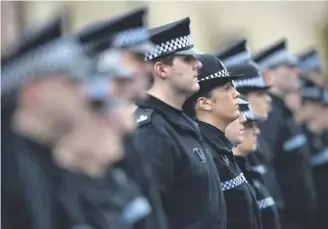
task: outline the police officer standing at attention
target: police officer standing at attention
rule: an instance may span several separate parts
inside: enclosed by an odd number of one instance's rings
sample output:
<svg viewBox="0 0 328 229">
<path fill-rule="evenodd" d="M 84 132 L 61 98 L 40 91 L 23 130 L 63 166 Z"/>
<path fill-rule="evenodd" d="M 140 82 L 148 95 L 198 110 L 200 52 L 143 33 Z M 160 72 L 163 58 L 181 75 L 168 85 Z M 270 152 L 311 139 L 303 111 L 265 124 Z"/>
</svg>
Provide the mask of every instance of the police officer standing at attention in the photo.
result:
<svg viewBox="0 0 328 229">
<path fill-rule="evenodd" d="M 263 80 L 259 70 L 255 67 L 255 63 L 251 61 L 251 53 L 247 46 L 247 41 L 244 38 L 219 52 L 215 55 L 229 67 L 231 66 L 231 71 L 235 72 L 235 74 L 242 74 L 244 77 L 239 80 L 234 81 L 236 88 L 248 101 L 251 105 L 256 116 L 257 117 L 264 121 L 268 118 L 269 108 L 271 101 L 271 97 L 267 94 L 268 87 Z M 281 191 L 276 176 L 274 166 L 274 155 L 263 136 L 259 134 L 258 141 L 259 146 L 255 153 L 250 155 L 249 161 L 253 170 L 261 174 L 262 174 L 265 184 L 272 196 L 273 196 L 280 211 L 283 209 L 283 201 Z M 235 67 L 233 66 L 240 63 L 248 63 L 252 65 L 245 67 Z"/>
<path fill-rule="evenodd" d="M 249 103 L 247 102 L 243 104 L 240 104 L 240 108 L 241 116 L 245 116 L 246 120 L 242 125 L 240 122 L 235 121 L 231 123 L 227 126 L 225 134 L 230 141 L 236 143 L 236 146 L 232 150 L 236 161 L 243 172 L 248 182 L 252 184 L 255 190 L 257 199 L 258 206 L 261 211 L 261 217 L 262 227 L 265 229 L 281 229 L 280 225 L 278 211 L 274 200 L 268 191 L 259 172 L 251 171 L 249 168 L 248 157 L 256 150 L 257 146 L 257 138 L 260 132 L 257 126 L 257 122 L 262 119 L 257 118 L 254 114 Z M 243 131 L 237 131 L 242 129 L 243 127 Z"/>
<path fill-rule="evenodd" d="M 198 70 L 202 67 L 201 63 L 193 56 L 198 53 L 193 48 L 190 31 L 190 18 L 183 19 L 157 28 L 150 29 L 151 39 L 156 44 L 156 51 L 146 54 L 145 59 L 153 63 L 153 84 L 149 91 L 149 95 L 147 99 L 137 102 L 136 116 L 138 127 L 129 140 L 127 147 L 128 152 L 137 154 L 150 165 L 151 176 L 157 186 L 155 191 L 160 193 L 160 200 L 156 200 L 156 204 L 163 209 L 169 228 L 184 229 L 206 229 L 217 228 L 220 220 L 222 208 L 219 204 L 218 193 L 220 189 L 219 178 L 211 157 L 205 150 L 201 135 L 197 126 L 182 110 L 182 105 L 188 98 L 199 90 L 199 85 L 197 81 Z"/>
<path fill-rule="evenodd" d="M 200 88 L 199 92 L 190 98 L 184 106 L 189 115 L 197 119 L 206 147 L 213 156 L 220 178 L 221 184 L 225 199 L 227 208 L 227 220 L 226 224 L 228 229 L 246 228 L 250 229 L 261 228 L 260 214 L 257 204 L 254 190 L 248 182 L 234 159 L 232 151 L 233 145 L 225 136 L 224 132 L 226 128 L 230 123 L 239 118 L 240 114 L 239 109 L 239 94 L 233 85 L 232 80 L 240 78 L 241 76 L 230 75 L 226 68 L 221 61 L 211 54 L 200 55 L 198 59 L 202 62 L 203 66 L 198 77 Z"/>
<path fill-rule="evenodd" d="M 287 41 L 283 39 L 255 55 L 252 59 L 260 65 L 263 70 L 263 76 L 266 83 L 271 86 L 270 89 L 272 100 L 272 109 L 268 119 L 264 122 L 258 124 L 263 136 L 267 141 L 268 145 L 272 150 L 275 155 L 275 169 L 277 177 L 284 199 L 284 212 L 282 216 L 283 226 L 281 227 L 290 229 L 295 228 L 310 228 L 313 220 L 313 213 L 315 210 L 315 200 L 313 186 L 312 176 L 309 163 L 309 153 L 304 134 L 301 127 L 297 125 L 293 119 L 292 113 L 286 105 L 284 100 L 289 93 L 299 89 L 299 73 L 297 67 L 297 58 L 288 51 L 287 46 Z"/>
</svg>

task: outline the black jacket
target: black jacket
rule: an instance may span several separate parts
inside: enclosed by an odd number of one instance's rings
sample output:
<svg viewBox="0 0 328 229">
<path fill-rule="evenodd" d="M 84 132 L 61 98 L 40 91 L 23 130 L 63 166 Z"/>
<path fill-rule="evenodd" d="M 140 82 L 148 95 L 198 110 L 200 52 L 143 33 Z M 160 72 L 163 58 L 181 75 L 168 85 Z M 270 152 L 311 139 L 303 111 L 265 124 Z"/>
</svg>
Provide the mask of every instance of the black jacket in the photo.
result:
<svg viewBox="0 0 328 229">
<path fill-rule="evenodd" d="M 219 173 L 221 181 L 221 185 L 225 198 L 227 209 L 227 229 L 256 229 L 261 228 L 261 225 L 259 213 L 259 209 L 257 205 L 256 198 L 254 190 L 247 181 L 244 175 L 236 162 L 232 153 L 232 149 L 233 145 L 231 143 L 225 136 L 223 132 L 211 125 L 203 122 L 198 122 L 204 140 L 208 149 L 213 155 L 216 167 Z"/>
<path fill-rule="evenodd" d="M 280 223 L 278 209 L 275 202 L 274 198 L 271 196 L 263 182 L 262 176 L 259 168 L 259 172 L 254 172 L 249 169 L 248 158 L 241 156 L 234 156 L 237 162 L 242 171 L 245 175 L 246 179 L 251 183 L 255 191 L 258 206 L 261 212 L 261 220 L 263 229 L 280 229 Z"/>
<path fill-rule="evenodd" d="M 328 181 L 327 177 L 328 173 L 328 145 L 325 141 L 324 134 L 326 133 L 315 133 L 304 127 L 306 134 L 310 144 L 311 152 L 311 162 L 313 174 L 316 193 L 317 200 L 317 204 L 318 208 L 316 221 L 318 225 L 318 228 L 323 228 L 327 227 L 328 223 L 328 195 L 327 197 L 328 189 Z"/>
<path fill-rule="evenodd" d="M 282 99 L 272 94 L 272 110 L 267 121 L 260 123 L 259 128 L 260 126 L 261 133 L 266 140 L 269 146 L 275 154 L 275 171 L 284 199 L 284 209 L 283 218 L 284 224 L 291 228 L 307 228 L 311 225 L 313 218 L 313 213 L 315 210 L 315 193 L 314 193 L 312 176 L 310 164 L 309 151 L 305 135 L 302 131 L 301 127 L 294 122 L 291 111 L 287 108 Z"/>
<path fill-rule="evenodd" d="M 11 131 L 8 123 L 2 123 L 2 134 L 1 138 L 2 142 L 1 149 L 1 170 L 2 174 L 1 185 L 2 209 L 1 213 L 2 219 L 2 228 L 7 229 L 45 229 L 68 228 L 72 226 L 63 209 L 58 197 L 59 189 L 58 185 L 61 181 L 57 178 L 58 171 L 56 167 L 52 162 L 50 155 L 50 149 L 35 142 L 20 136 Z"/>
<path fill-rule="evenodd" d="M 279 212 L 283 212 L 283 206 L 284 206 L 282 193 L 276 175 L 274 163 L 275 161 L 275 156 L 269 147 L 266 141 L 261 134 L 258 139 L 258 149 L 247 157 L 252 171 L 260 174 L 266 187 L 271 195 L 274 199 Z"/>
<path fill-rule="evenodd" d="M 190 119 L 181 111 L 171 107 L 154 97 L 150 96 L 146 101 L 136 103 L 139 107 L 136 112 L 137 118 L 138 128 L 130 138 L 129 143 L 131 152 L 140 155 L 144 161 L 150 165 L 151 176 L 155 183 L 161 198 L 161 203 L 170 229 L 216 229 L 221 220 L 221 216 L 222 206 L 220 206 L 220 184 L 218 175 L 211 157 L 204 148 L 202 139 L 198 129 L 194 122 Z M 153 203 L 157 201 L 149 201 Z"/>
</svg>

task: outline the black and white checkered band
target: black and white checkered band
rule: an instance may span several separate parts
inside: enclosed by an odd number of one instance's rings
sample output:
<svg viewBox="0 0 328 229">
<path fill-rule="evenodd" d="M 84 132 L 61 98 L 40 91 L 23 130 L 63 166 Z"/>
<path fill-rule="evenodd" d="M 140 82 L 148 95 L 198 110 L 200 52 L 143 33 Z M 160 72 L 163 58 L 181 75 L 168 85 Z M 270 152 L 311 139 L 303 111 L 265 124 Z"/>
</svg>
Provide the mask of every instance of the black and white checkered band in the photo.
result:
<svg viewBox="0 0 328 229">
<path fill-rule="evenodd" d="M 255 88 L 263 88 L 267 86 L 264 81 L 262 77 L 258 76 L 256 76 L 256 77 L 244 79 L 235 80 L 235 85 L 237 89 L 240 88 L 245 88 L 250 87 Z"/>
<path fill-rule="evenodd" d="M 295 66 L 298 62 L 298 61 L 297 57 L 293 55 L 289 52 L 287 50 L 283 50 L 278 52 L 277 52 L 261 60 L 258 64 L 264 69 L 276 66 L 283 63 L 294 64 Z"/>
<path fill-rule="evenodd" d="M 323 103 L 326 105 L 328 105 L 328 90 L 325 90 L 323 93 Z"/>
<path fill-rule="evenodd" d="M 143 43 L 149 40 L 149 34 L 146 28 L 142 27 L 138 27 L 140 28 L 131 29 L 123 31 L 114 35 L 112 39 L 112 43 L 114 47 L 121 48 L 129 47 Z"/>
<path fill-rule="evenodd" d="M 225 69 L 221 70 L 215 73 L 210 75 L 198 80 L 198 82 L 200 82 L 216 78 L 227 77 L 231 76 L 230 75 L 228 71 L 226 70 L 228 69 Z"/>
<path fill-rule="evenodd" d="M 131 79 L 132 73 L 132 72 L 123 67 L 123 64 L 120 55 L 118 51 L 114 49 L 110 49 L 99 54 L 98 59 L 96 65 L 96 74 L 98 73 L 99 74 L 105 76 L 103 77 L 108 77 L 112 76 L 116 78 L 127 79 Z"/>
<path fill-rule="evenodd" d="M 185 35 L 187 36 L 178 37 L 168 41 L 156 45 L 154 51 L 145 55 L 145 60 L 147 61 L 155 59 L 159 57 L 168 53 L 172 53 L 190 48 L 194 47 L 193 46 L 193 44 L 191 40 L 191 36 L 189 35 Z"/>
<path fill-rule="evenodd" d="M 321 91 L 319 87 L 306 87 L 302 89 L 302 94 L 303 98 L 316 99 L 320 100 L 321 98 Z"/>
<path fill-rule="evenodd" d="M 270 196 L 268 197 L 267 197 L 263 199 L 257 201 L 257 203 L 260 209 L 264 209 L 272 206 L 276 204 L 275 203 L 274 199 Z"/>
<path fill-rule="evenodd" d="M 22 83 L 37 77 L 46 77 L 50 75 L 66 73 L 69 77 L 80 79 L 84 79 L 89 76 L 92 66 L 92 61 L 84 55 L 84 48 L 74 40 L 69 38 L 61 38 L 30 52 L 19 58 L 3 68 L 2 71 L 1 94 L 3 95 L 9 93 L 17 88 Z"/>
<path fill-rule="evenodd" d="M 319 58 L 318 55 L 313 55 L 305 60 L 301 61 L 301 62 L 299 67 L 304 71 L 313 69 L 318 68 L 320 69 L 321 67 L 321 63 Z"/>
<path fill-rule="evenodd" d="M 244 183 L 248 183 L 243 173 L 240 173 L 239 175 L 232 179 L 224 182 L 221 182 L 221 186 L 223 191 L 226 191 L 237 187 L 243 184 Z"/>
<path fill-rule="evenodd" d="M 317 153 L 312 156 L 311 157 L 311 161 L 310 159 L 311 164 L 313 167 L 318 166 L 324 165 L 324 164 L 328 163 L 328 148 L 324 148 L 322 151 Z"/>
<path fill-rule="evenodd" d="M 251 59 L 251 54 L 248 52 L 243 52 L 239 53 L 235 55 L 228 58 L 222 60 L 225 65 L 227 66 L 231 66 L 233 65 L 246 63 L 250 61 Z"/>
<path fill-rule="evenodd" d="M 248 120 L 255 120 L 256 118 L 254 115 L 254 114 L 250 106 L 248 104 L 248 109 L 244 111 L 242 111 L 242 113 L 247 119 Z"/>
</svg>

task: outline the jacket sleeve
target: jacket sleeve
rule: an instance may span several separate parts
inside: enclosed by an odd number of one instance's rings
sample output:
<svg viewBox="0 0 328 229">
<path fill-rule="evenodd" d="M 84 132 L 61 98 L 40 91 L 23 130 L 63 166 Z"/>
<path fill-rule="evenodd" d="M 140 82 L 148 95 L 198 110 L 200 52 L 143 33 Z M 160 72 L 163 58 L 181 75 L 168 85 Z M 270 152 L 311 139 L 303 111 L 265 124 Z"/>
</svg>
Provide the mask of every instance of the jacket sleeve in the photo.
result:
<svg viewBox="0 0 328 229">
<path fill-rule="evenodd" d="M 130 143 L 130 147 L 127 147 L 128 150 L 132 150 L 143 158 L 150 169 L 151 176 L 155 183 L 158 188 L 161 195 L 165 195 L 171 187 L 173 180 L 174 174 L 175 154 L 178 154 L 174 150 L 173 145 L 169 137 L 161 133 L 150 128 L 143 128 L 145 129 L 138 130 L 131 139 Z"/>
</svg>

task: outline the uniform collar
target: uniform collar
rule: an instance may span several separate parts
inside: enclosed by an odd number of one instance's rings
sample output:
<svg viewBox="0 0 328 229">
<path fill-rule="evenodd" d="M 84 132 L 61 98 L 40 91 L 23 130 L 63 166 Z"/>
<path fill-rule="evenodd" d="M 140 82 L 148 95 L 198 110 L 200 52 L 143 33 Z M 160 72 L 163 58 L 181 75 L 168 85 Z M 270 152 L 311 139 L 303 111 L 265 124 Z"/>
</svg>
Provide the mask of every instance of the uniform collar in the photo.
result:
<svg viewBox="0 0 328 229">
<path fill-rule="evenodd" d="M 141 101 L 137 101 L 136 104 L 138 107 L 145 108 L 151 108 L 160 113 L 161 113 L 161 115 L 165 117 L 166 121 L 179 128 L 181 128 L 188 131 L 195 132 L 199 132 L 198 129 L 197 123 L 190 118 L 181 110 L 175 108 L 167 104 L 154 96 L 148 95 L 147 99 Z"/>
<path fill-rule="evenodd" d="M 220 130 L 214 126 L 205 122 L 199 121 L 198 122 L 199 128 L 200 128 L 202 133 L 206 135 L 210 138 L 215 140 L 219 140 L 220 142 L 224 144 L 225 147 L 229 148 L 229 150 L 232 150 L 233 146 L 233 145 L 226 137 L 223 131 Z"/>
</svg>

